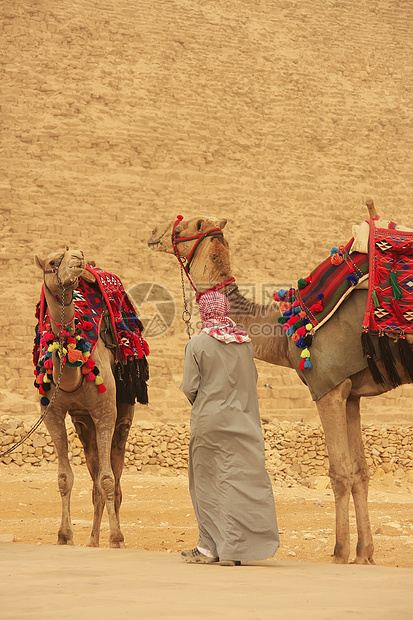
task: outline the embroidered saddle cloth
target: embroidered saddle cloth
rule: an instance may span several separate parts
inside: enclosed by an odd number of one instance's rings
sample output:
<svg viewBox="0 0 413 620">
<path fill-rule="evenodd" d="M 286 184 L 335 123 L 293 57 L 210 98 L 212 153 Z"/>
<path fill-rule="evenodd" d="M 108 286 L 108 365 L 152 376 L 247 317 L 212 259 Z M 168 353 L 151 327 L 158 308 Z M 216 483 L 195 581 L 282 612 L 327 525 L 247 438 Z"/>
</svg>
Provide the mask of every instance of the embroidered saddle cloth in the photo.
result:
<svg viewBox="0 0 413 620">
<path fill-rule="evenodd" d="M 369 291 L 366 312 L 363 323 L 363 329 L 378 332 L 388 332 L 413 333 L 413 232 L 407 232 L 399 230 L 379 228 L 375 226 L 374 220 L 369 220 L 370 228 L 369 253 L 369 270 L 372 275 L 369 280 Z"/>
<path fill-rule="evenodd" d="M 144 404 L 148 402 L 146 381 L 149 377 L 146 357 L 149 353 L 149 348 L 142 336 L 142 325 L 123 287 L 121 280 L 115 275 L 98 268 L 93 268 L 88 265 L 86 269 L 95 277 L 97 283 L 91 283 L 80 277 L 78 286 L 73 293 L 76 331 L 81 335 L 74 349 L 68 350 L 66 363 L 71 367 L 84 364 L 84 352 L 89 351 L 88 355 L 92 355 L 99 339 L 105 307 L 109 315 L 109 323 L 115 358 L 115 377 L 117 385 L 117 395 L 120 400 L 132 404 L 136 401 Z M 40 371 L 44 371 L 44 359 L 51 357 L 49 345 L 53 338 L 50 322 L 50 317 L 45 298 L 43 288 L 36 312 L 38 323 L 33 351 L 33 363 Z"/>
</svg>

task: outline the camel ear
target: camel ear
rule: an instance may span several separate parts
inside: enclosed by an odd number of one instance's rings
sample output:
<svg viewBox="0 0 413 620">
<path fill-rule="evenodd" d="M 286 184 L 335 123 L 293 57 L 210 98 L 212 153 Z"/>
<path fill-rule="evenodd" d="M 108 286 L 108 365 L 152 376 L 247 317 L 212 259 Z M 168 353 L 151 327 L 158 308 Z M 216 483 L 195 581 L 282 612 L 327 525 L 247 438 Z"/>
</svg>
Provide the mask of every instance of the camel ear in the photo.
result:
<svg viewBox="0 0 413 620">
<path fill-rule="evenodd" d="M 178 224 L 174 229 L 174 232 L 177 233 L 181 233 L 183 231 L 183 227 L 182 224 Z"/>
<path fill-rule="evenodd" d="M 224 218 L 219 221 L 219 226 L 221 229 L 221 230 L 225 227 L 227 223 L 227 219 Z"/>
<path fill-rule="evenodd" d="M 96 278 L 92 273 L 85 269 L 84 269 L 80 276 L 82 279 L 91 284 L 95 283 L 96 282 Z"/>
<path fill-rule="evenodd" d="M 40 259 L 38 255 L 35 255 L 34 261 L 35 265 L 39 267 L 43 272 L 45 268 L 45 261 L 44 259 Z"/>
<path fill-rule="evenodd" d="M 205 220 L 203 219 L 198 219 L 196 225 L 197 231 L 199 232 L 201 231 Z"/>
</svg>

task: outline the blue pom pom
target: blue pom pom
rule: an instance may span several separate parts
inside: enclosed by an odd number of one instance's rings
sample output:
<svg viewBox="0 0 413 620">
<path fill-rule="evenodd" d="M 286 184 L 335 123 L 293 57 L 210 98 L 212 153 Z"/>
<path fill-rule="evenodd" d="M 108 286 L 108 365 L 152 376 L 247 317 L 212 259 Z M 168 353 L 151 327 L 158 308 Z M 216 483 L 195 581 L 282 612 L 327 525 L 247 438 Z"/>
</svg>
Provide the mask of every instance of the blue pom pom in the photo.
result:
<svg viewBox="0 0 413 620">
<path fill-rule="evenodd" d="M 302 324 L 305 326 L 306 325 L 310 322 L 308 318 L 303 318 L 302 320 Z"/>
<path fill-rule="evenodd" d="M 324 298 L 324 295 L 321 293 L 317 295 L 318 299 L 321 300 Z"/>
<path fill-rule="evenodd" d="M 339 252 L 339 249 L 335 246 L 333 246 L 330 252 L 331 255 L 335 254 Z"/>
<path fill-rule="evenodd" d="M 38 364 L 36 367 L 36 370 L 39 374 L 40 370 L 40 366 Z"/>
<path fill-rule="evenodd" d="M 280 289 L 278 292 L 278 297 L 279 299 L 283 299 L 285 297 L 286 293 L 285 289 Z"/>
<path fill-rule="evenodd" d="M 293 316 L 294 313 L 292 309 L 284 311 L 283 316 L 289 318 L 292 316 Z"/>
<path fill-rule="evenodd" d="M 294 334 L 294 330 L 293 327 L 289 327 L 286 331 L 287 336 L 291 336 L 290 337 Z"/>
<path fill-rule="evenodd" d="M 53 379 L 53 374 L 51 374 L 47 373 L 47 377 L 51 382 Z"/>
<path fill-rule="evenodd" d="M 305 369 L 309 369 L 313 367 L 312 366 L 311 362 L 309 358 L 306 358 L 304 363 L 304 367 Z"/>
<path fill-rule="evenodd" d="M 295 315 L 299 314 L 301 311 L 301 310 L 300 306 L 296 306 L 293 311 Z"/>
<path fill-rule="evenodd" d="M 49 403 L 49 399 L 45 396 L 42 397 L 40 402 L 42 406 L 46 407 Z"/>
<path fill-rule="evenodd" d="M 301 335 L 300 337 L 295 344 L 296 344 L 297 347 L 302 348 L 305 346 L 304 338 Z"/>
<path fill-rule="evenodd" d="M 357 284 L 358 282 L 358 277 L 354 274 L 349 274 L 346 278 L 348 285 L 350 286 L 353 284 Z"/>
</svg>

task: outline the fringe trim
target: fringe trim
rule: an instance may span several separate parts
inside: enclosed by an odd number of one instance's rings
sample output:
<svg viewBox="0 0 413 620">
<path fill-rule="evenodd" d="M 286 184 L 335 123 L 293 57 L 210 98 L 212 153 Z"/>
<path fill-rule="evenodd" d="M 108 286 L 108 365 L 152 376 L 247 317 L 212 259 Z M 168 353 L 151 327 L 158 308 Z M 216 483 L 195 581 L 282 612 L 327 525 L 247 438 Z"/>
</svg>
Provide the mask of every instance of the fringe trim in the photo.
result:
<svg viewBox="0 0 413 620">
<path fill-rule="evenodd" d="M 397 370 L 396 366 L 396 362 L 394 358 L 393 354 L 391 350 L 388 338 L 383 332 L 380 332 L 378 340 L 379 344 L 380 358 L 384 365 L 387 375 L 394 388 L 402 384 L 402 381 Z"/>
<path fill-rule="evenodd" d="M 398 340 L 398 346 L 401 362 L 404 368 L 409 375 L 413 383 L 413 352 L 411 347 L 406 339 L 405 334 L 401 334 Z"/>
<path fill-rule="evenodd" d="M 140 359 L 133 357 L 127 357 L 126 364 L 116 361 L 115 372 L 115 376 L 117 392 L 117 397 L 121 402 L 125 402 L 131 405 L 135 405 L 135 401 L 141 404 L 148 404 L 148 392 L 146 383 L 149 378 L 149 367 L 145 356 Z"/>
<path fill-rule="evenodd" d="M 376 354 L 373 343 L 368 332 L 369 331 L 362 331 L 361 338 L 362 347 L 364 355 L 367 359 L 368 366 L 374 380 L 378 384 L 382 384 L 385 382 L 384 378 L 376 364 L 375 359 Z"/>
</svg>

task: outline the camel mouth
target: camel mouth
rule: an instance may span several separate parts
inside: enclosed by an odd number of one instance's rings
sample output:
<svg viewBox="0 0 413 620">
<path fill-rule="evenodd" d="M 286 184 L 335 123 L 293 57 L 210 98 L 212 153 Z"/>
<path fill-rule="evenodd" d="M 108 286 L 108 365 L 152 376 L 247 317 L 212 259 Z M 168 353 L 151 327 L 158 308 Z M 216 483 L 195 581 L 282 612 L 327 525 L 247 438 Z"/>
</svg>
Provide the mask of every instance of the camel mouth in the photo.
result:
<svg viewBox="0 0 413 620">
<path fill-rule="evenodd" d="M 147 243 L 149 248 L 152 250 L 165 251 L 166 251 L 164 246 L 162 245 L 161 241 L 155 241 L 149 240 Z"/>
</svg>

